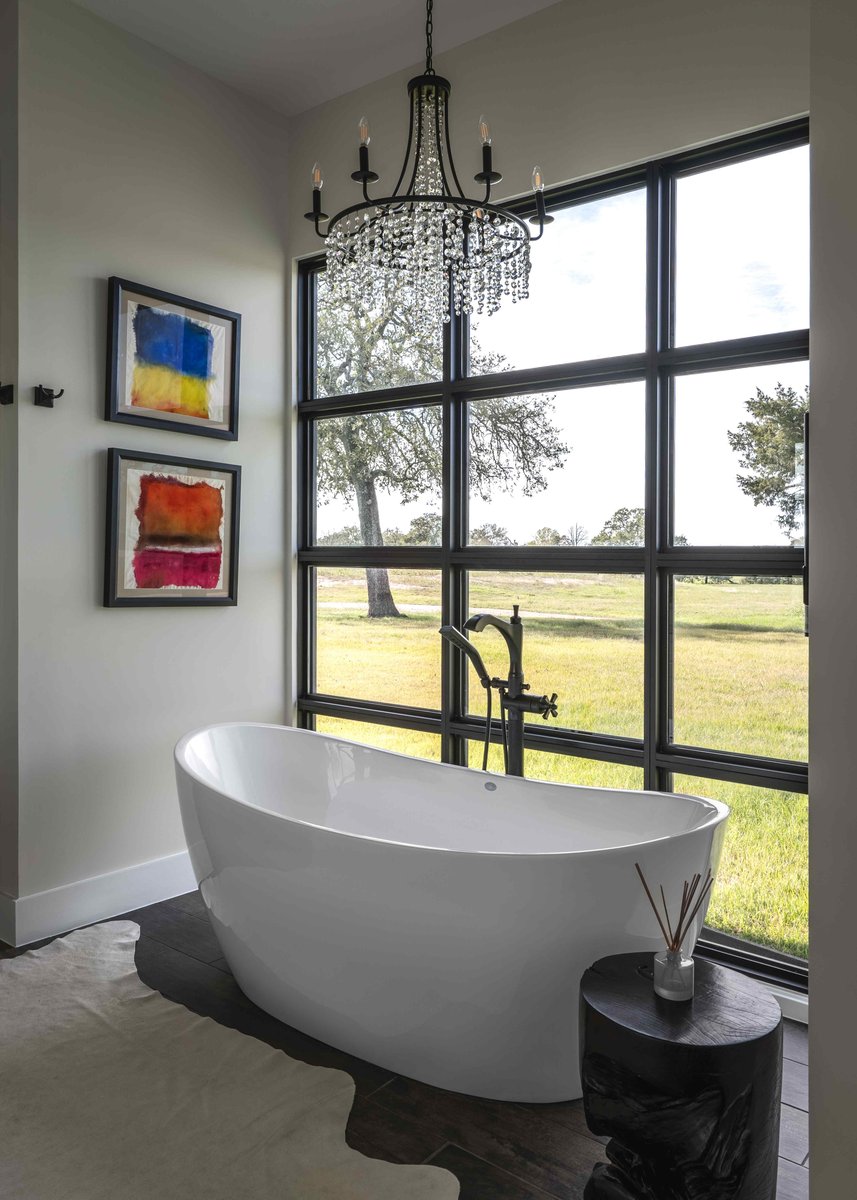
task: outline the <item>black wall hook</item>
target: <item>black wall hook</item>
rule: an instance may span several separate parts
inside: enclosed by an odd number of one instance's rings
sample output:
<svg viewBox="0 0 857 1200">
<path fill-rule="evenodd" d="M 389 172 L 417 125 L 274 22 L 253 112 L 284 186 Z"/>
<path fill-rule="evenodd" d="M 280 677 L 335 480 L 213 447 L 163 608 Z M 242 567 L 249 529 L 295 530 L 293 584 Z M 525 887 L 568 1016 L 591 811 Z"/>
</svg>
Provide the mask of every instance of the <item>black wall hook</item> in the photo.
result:
<svg viewBox="0 0 857 1200">
<path fill-rule="evenodd" d="M 4 385 L 0 385 L 0 405 L 11 405 L 14 401 L 14 389 L 12 384 L 6 384 Z"/>
<path fill-rule="evenodd" d="M 35 405 L 51 408 L 54 407 L 54 401 L 64 395 L 64 389 L 56 391 L 43 385 L 37 385 L 34 390 L 34 401 Z"/>
</svg>

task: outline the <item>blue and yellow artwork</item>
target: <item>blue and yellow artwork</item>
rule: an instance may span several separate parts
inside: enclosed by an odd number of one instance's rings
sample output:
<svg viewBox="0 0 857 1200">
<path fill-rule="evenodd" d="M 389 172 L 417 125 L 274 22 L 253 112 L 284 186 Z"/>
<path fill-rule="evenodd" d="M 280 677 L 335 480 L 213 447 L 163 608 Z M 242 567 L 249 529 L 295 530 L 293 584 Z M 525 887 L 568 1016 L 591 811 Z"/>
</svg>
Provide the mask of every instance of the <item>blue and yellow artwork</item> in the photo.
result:
<svg viewBox="0 0 857 1200">
<path fill-rule="evenodd" d="M 214 379 L 212 366 L 214 346 L 214 339 L 211 327 L 182 315 L 154 307 L 138 304 L 132 318 L 134 361 L 131 389 L 131 404 L 136 407 L 205 419 L 210 417 L 210 390 Z"/>
<path fill-rule="evenodd" d="M 139 425 L 151 425 L 179 432 L 229 440 L 237 439 L 241 314 L 114 276 L 108 280 L 108 360 L 105 419 Z"/>
</svg>

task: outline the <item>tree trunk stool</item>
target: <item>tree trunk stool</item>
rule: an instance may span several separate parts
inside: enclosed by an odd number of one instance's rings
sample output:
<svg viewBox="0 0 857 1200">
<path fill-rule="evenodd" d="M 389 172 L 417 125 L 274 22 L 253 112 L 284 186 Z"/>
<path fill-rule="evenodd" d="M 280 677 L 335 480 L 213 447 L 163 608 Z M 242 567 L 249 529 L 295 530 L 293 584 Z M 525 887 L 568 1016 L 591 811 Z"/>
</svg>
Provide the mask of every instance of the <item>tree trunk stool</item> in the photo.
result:
<svg viewBox="0 0 857 1200">
<path fill-rule="evenodd" d="M 604 957 L 585 972 L 580 989 L 581 1072 L 586 1123 L 594 1134 L 611 1136 L 605 1152 L 610 1163 L 596 1166 L 584 1190 L 584 1200 L 776 1200 L 782 1057 L 782 1016 L 778 1003 L 764 987 L 745 976 L 699 959 L 695 963 L 695 998 L 676 1003 L 654 995 L 651 952 Z"/>
</svg>

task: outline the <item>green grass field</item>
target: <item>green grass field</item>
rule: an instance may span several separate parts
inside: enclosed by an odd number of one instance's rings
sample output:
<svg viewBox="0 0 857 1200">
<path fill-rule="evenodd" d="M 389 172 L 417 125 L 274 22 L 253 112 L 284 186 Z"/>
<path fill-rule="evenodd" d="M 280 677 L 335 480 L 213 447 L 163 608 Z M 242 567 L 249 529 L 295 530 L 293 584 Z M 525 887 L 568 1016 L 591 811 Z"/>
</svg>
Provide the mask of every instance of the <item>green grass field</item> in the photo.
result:
<svg viewBox="0 0 857 1200">
<path fill-rule="evenodd" d="M 723 583 L 675 582 L 674 708 L 675 740 L 685 744 L 802 760 L 807 756 L 807 651 L 799 586 L 749 583 L 738 580 Z M 470 609 L 502 613 L 519 601 L 526 623 L 525 666 L 534 691 L 559 692 L 559 724 L 567 728 L 641 737 L 643 724 L 643 580 L 609 575 L 581 576 L 478 572 L 470 578 Z M 317 691 L 333 694 L 437 708 L 440 702 L 440 576 L 433 571 L 390 571 L 391 587 L 402 617 L 368 620 L 364 572 L 348 567 L 318 571 Z M 807 802 L 804 796 L 689 777 L 676 777 L 674 788 L 724 800 L 732 807 L 725 851 L 709 914 L 710 925 L 802 957 L 807 953 Z M 641 788 L 642 772 L 635 768 L 528 750 L 526 768 L 530 777 L 584 785 Z M 433 735 L 319 717 L 317 728 L 409 754 L 439 758 L 439 739 Z M 473 636 L 491 674 L 504 674 L 503 641 L 491 630 Z M 483 714 L 484 693 L 474 686 L 470 710 Z M 472 743 L 470 765 L 481 766 L 481 745 Z M 494 747 L 490 767 L 499 770 L 499 749 Z"/>
</svg>

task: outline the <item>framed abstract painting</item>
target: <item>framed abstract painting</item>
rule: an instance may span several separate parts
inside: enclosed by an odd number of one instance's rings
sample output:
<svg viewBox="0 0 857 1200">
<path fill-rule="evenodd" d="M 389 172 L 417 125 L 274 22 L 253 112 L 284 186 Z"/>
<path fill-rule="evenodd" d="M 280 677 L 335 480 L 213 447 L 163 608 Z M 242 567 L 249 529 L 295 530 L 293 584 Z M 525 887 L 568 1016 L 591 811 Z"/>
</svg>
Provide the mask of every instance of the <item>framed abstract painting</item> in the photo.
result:
<svg viewBox="0 0 857 1200">
<path fill-rule="evenodd" d="M 109 281 L 108 345 L 105 419 L 231 440 L 237 439 L 240 338 L 241 315 L 112 276 Z"/>
<path fill-rule="evenodd" d="M 116 448 L 108 450 L 108 480 L 104 606 L 220 606 L 237 604 L 237 581 L 241 466 L 141 453 Z"/>
</svg>

